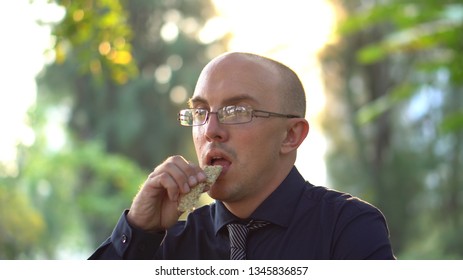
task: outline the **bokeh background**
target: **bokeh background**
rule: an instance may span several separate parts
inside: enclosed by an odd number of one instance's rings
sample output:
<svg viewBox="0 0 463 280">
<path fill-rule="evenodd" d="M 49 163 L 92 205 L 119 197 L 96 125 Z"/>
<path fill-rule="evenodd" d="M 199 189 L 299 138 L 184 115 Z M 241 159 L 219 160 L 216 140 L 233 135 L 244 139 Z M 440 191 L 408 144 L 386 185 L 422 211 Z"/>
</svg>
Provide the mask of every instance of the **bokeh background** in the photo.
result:
<svg viewBox="0 0 463 280">
<path fill-rule="evenodd" d="M 311 130 L 299 153 L 297 167 L 310 182 L 356 195 L 379 207 L 388 219 L 394 251 L 398 259 L 461 259 L 463 255 L 463 136 L 463 1 L 406 0 L 80 0 L 14 0 L 0 3 L 0 212 L 0 259 L 86 259 L 111 232 L 117 220 L 153 167 L 172 154 L 180 154 L 191 160 L 196 160 L 191 139 L 191 130 L 180 127 L 176 120 L 178 110 L 185 106 L 201 69 L 212 58 L 226 51 L 243 51 L 254 52 L 282 61 L 298 73 L 306 89 Z"/>
</svg>

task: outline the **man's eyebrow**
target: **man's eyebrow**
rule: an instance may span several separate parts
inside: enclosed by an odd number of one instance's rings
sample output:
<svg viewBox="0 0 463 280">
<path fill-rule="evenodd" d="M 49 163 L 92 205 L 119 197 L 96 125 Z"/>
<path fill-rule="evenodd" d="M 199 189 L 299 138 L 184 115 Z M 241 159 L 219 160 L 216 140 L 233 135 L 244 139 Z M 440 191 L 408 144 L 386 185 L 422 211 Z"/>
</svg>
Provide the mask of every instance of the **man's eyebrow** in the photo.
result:
<svg viewBox="0 0 463 280">
<path fill-rule="evenodd" d="M 190 98 L 188 101 L 188 105 L 191 109 L 192 108 L 194 104 L 199 104 L 197 103 L 203 104 L 207 104 L 207 102 L 204 98 L 196 96 L 197 97 Z"/>
<path fill-rule="evenodd" d="M 241 102 L 246 101 L 254 103 L 257 103 L 257 100 L 252 96 L 248 94 L 241 94 L 243 95 L 234 96 L 226 99 L 222 101 L 223 105 L 231 104 L 235 104 Z M 196 97 L 190 98 L 188 104 L 191 108 L 195 104 L 208 104 L 207 100 L 201 97 L 197 96 Z"/>
</svg>

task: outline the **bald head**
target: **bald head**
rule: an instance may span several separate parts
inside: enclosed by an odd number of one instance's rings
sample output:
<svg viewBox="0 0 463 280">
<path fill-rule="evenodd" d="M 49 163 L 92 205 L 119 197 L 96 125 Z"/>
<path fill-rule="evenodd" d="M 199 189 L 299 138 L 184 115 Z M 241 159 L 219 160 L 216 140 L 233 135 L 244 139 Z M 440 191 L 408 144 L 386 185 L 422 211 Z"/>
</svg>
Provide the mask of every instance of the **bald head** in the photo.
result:
<svg viewBox="0 0 463 280">
<path fill-rule="evenodd" d="M 260 71 L 263 77 L 271 77 L 271 82 L 274 83 L 278 97 L 278 101 L 280 104 L 281 112 L 297 115 L 303 117 L 305 116 L 306 108 L 306 101 L 305 92 L 302 84 L 296 73 L 291 69 L 285 65 L 277 61 L 265 57 L 250 53 L 236 52 L 229 53 L 226 53 L 213 59 L 202 71 L 200 78 L 217 68 L 228 63 L 234 63 L 243 67 L 256 67 L 256 71 Z M 262 78 L 262 83 L 269 83 L 268 79 Z M 259 73 L 256 73 L 256 77 L 260 77 Z M 236 69 L 236 71 L 240 71 L 240 69 Z"/>
</svg>

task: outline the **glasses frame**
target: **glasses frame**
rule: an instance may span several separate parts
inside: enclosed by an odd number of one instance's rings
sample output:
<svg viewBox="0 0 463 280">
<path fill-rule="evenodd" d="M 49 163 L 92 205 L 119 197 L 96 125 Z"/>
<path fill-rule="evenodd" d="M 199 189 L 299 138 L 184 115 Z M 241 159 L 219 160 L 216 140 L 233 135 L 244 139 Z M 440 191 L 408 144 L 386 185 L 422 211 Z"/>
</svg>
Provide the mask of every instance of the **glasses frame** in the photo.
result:
<svg viewBox="0 0 463 280">
<path fill-rule="evenodd" d="M 252 121 L 254 117 L 257 118 L 268 118 L 272 117 L 283 118 L 301 118 L 300 116 L 291 114 L 285 114 L 267 111 L 253 109 L 252 107 L 246 106 L 233 105 L 229 105 L 218 109 L 216 112 L 209 111 L 208 109 L 200 108 L 196 108 L 182 109 L 178 114 L 178 120 L 182 126 L 188 127 L 199 126 L 206 124 L 209 119 L 211 114 L 216 114 L 218 119 L 219 123 L 226 125 L 231 125 L 248 123 Z M 241 107 L 247 109 L 245 110 L 250 110 L 251 117 L 248 121 L 236 122 L 226 123 L 228 122 L 222 122 L 219 117 L 219 112 L 223 112 L 231 107 Z M 185 114 L 182 112 L 191 111 L 194 110 L 203 110 L 206 114 L 205 118 L 203 122 L 199 124 L 190 124 L 192 125 L 182 123 L 182 118 Z"/>
</svg>

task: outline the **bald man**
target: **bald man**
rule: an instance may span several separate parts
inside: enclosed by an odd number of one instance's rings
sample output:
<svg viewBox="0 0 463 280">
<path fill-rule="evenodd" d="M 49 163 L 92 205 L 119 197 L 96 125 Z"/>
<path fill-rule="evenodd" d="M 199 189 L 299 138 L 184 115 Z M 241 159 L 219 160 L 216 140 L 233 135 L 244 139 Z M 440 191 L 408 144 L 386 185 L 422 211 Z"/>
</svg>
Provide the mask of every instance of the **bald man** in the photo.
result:
<svg viewBox="0 0 463 280">
<path fill-rule="evenodd" d="M 136 196 L 130 208 L 124 211 L 112 234 L 93 254 L 89 259 L 394 259 L 387 224 L 383 215 L 377 208 L 368 203 L 350 195 L 323 187 L 314 186 L 302 177 L 295 166 L 297 150 L 309 132 L 309 123 L 305 118 L 306 102 L 304 89 L 297 75 L 288 67 L 279 62 L 255 54 L 234 52 L 221 55 L 207 64 L 201 73 L 188 107 L 179 113 L 180 124 L 191 129 L 199 166 L 179 155 L 171 156 L 153 170 Z M 207 181 L 203 168 L 208 165 L 220 165 L 222 170 L 216 182 L 205 190 L 215 202 L 197 209 L 188 214 L 186 221 L 179 221 L 178 200 L 199 183 Z"/>
</svg>

